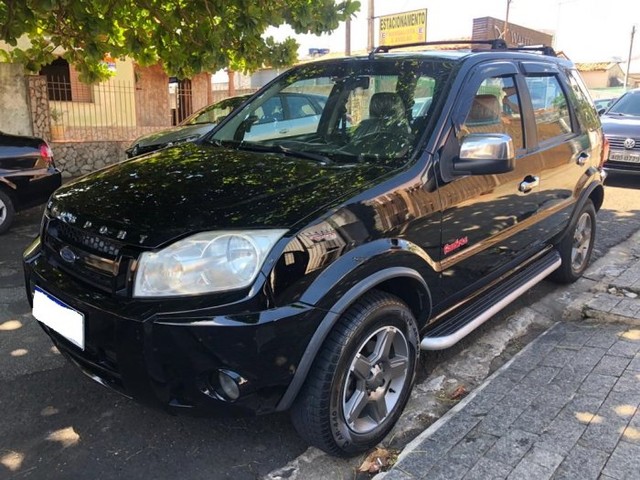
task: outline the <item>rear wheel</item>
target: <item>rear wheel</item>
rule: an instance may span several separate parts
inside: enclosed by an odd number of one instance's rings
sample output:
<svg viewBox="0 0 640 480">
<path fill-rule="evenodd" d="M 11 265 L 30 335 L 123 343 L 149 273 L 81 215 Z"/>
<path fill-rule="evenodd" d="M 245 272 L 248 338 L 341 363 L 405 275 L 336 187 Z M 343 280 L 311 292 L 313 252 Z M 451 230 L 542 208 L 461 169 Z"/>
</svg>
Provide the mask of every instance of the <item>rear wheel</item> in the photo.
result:
<svg viewBox="0 0 640 480">
<path fill-rule="evenodd" d="M 15 212 L 11 198 L 4 192 L 0 190 L 0 234 L 8 230 L 13 221 L 14 216 Z"/>
<path fill-rule="evenodd" d="M 347 311 L 329 335 L 317 356 L 303 388 L 292 409 L 292 420 L 299 434 L 315 446 L 333 455 L 346 456 L 354 455 L 367 450 L 378 444 L 391 429 L 399 417 L 409 397 L 419 353 L 416 321 L 408 307 L 399 298 L 383 292 L 373 291 L 366 295 Z"/>
<path fill-rule="evenodd" d="M 589 263 L 595 241 L 596 227 L 596 213 L 595 208 L 591 200 L 587 200 L 576 219 L 572 224 L 569 232 L 557 246 L 562 259 L 562 263 L 560 267 L 551 274 L 550 278 L 555 281 L 561 283 L 572 283 L 582 276 Z"/>
</svg>

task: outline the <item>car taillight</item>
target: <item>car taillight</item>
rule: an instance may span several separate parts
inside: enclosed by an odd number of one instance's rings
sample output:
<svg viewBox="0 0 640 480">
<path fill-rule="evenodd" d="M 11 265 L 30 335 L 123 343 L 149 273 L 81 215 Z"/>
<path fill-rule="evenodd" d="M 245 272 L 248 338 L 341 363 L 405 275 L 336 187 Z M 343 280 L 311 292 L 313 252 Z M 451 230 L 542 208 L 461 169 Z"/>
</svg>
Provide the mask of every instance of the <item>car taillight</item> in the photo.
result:
<svg viewBox="0 0 640 480">
<path fill-rule="evenodd" d="M 607 161 L 609 156 L 610 146 L 608 139 L 604 137 L 602 148 L 602 153 L 601 160 L 599 166 L 602 167 L 606 161 Z"/>
<path fill-rule="evenodd" d="M 40 145 L 40 155 L 43 160 L 48 164 L 50 165 L 52 163 L 53 159 L 53 153 L 51 149 L 48 144 L 45 143 Z"/>
</svg>

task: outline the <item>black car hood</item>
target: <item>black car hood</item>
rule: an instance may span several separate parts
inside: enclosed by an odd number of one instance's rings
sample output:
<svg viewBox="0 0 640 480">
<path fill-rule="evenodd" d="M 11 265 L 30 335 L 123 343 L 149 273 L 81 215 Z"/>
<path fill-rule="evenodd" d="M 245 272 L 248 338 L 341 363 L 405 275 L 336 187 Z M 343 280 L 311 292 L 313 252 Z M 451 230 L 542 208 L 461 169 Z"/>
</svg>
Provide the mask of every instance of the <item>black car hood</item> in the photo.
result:
<svg viewBox="0 0 640 480">
<path fill-rule="evenodd" d="M 130 243 L 155 247 L 192 232 L 208 230 L 254 228 L 288 228 L 320 209 L 336 203 L 347 194 L 363 190 L 374 180 L 390 170 L 389 166 L 374 166 L 370 164 L 324 165 L 316 161 L 281 155 L 250 152 L 204 145 L 187 144 L 150 155 L 125 161 L 84 177 L 59 189 L 52 198 L 48 214 L 81 228 Z"/>
<path fill-rule="evenodd" d="M 640 138 L 640 117 L 632 116 L 626 116 L 610 115 L 604 114 L 601 119 L 603 130 L 606 135 L 625 137 Z"/>
</svg>

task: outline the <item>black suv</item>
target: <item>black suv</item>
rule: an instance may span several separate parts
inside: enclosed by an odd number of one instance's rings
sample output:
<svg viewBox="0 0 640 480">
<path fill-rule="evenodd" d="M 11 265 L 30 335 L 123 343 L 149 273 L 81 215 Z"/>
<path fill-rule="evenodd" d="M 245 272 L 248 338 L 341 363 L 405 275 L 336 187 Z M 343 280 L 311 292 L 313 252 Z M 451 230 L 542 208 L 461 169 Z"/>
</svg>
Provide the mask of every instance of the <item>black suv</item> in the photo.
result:
<svg viewBox="0 0 640 480">
<path fill-rule="evenodd" d="M 562 283 L 577 280 L 588 264 L 595 236 L 596 212 L 603 202 L 602 152 L 604 143 L 598 116 L 573 65 L 546 49 L 539 53 L 511 51 L 497 41 L 492 50 L 394 52 L 380 49 L 367 56 L 315 62 L 293 68 L 265 86 L 204 139 L 113 165 L 58 189 L 47 206 L 41 232 L 24 254 L 27 291 L 35 316 L 62 353 L 96 381 L 136 399 L 176 410 L 259 414 L 291 408 L 294 425 L 307 441 L 335 455 L 353 455 L 378 443 L 398 419 L 410 393 L 420 349 L 443 349 L 453 344 L 549 274 Z M 327 97 L 324 106 L 313 132 L 291 135 L 292 129 L 274 129 L 267 140 L 252 128 L 269 98 L 289 92 Z"/>
</svg>

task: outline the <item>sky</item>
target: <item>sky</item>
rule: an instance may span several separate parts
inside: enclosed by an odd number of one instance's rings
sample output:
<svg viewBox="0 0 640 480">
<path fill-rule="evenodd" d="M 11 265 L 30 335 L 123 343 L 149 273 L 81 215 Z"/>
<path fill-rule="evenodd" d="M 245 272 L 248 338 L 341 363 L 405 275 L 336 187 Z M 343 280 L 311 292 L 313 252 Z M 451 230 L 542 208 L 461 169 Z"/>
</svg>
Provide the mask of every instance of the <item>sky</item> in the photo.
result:
<svg viewBox="0 0 640 480">
<path fill-rule="evenodd" d="M 640 31 L 640 0 L 512 0 L 510 6 L 509 23 L 557 34 L 553 46 L 575 62 L 608 61 L 616 57 L 625 62 L 628 57 L 632 25 Z M 504 20 L 508 0 L 375 0 L 374 9 L 375 16 L 385 15 L 427 8 L 427 41 L 445 40 L 471 36 L 473 18 L 489 16 Z M 287 27 L 267 32 L 280 39 L 290 34 L 301 44 L 300 57 L 306 57 L 309 48 L 328 48 L 333 52 L 344 52 L 345 30 L 343 25 L 332 34 L 319 37 L 312 35 L 295 36 Z M 362 7 L 356 19 L 352 21 L 352 52 L 366 51 L 367 11 L 368 0 L 361 0 Z M 636 32 L 632 57 L 640 59 L 640 32 Z M 376 45 L 378 32 L 376 19 Z"/>
</svg>

